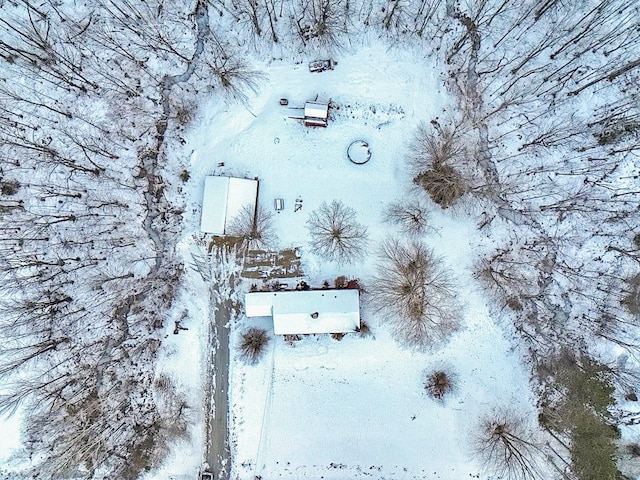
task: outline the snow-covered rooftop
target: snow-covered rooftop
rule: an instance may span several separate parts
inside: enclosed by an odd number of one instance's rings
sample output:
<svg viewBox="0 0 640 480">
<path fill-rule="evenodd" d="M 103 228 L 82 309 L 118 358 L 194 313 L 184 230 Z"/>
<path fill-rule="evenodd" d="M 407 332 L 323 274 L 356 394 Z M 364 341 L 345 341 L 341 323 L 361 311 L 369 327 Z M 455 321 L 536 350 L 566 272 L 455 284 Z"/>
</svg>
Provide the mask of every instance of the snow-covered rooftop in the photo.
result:
<svg viewBox="0 0 640 480">
<path fill-rule="evenodd" d="M 273 316 L 274 333 L 279 335 L 290 334 L 337 333 L 357 331 L 360 325 L 359 296 L 359 291 L 355 289 L 291 291 L 277 292 L 257 292 L 247 293 L 245 297 L 246 317 L 265 316 Z"/>
<path fill-rule="evenodd" d="M 200 230 L 204 232 L 219 235 L 226 235 L 229 221 L 242 212 L 244 206 L 255 212 L 258 189 L 258 181 L 247 179 L 216 176 L 206 176 L 205 181 Z"/>
<path fill-rule="evenodd" d="M 304 112 L 305 118 L 317 118 L 325 120 L 328 118 L 328 103 L 312 102 L 306 102 Z"/>
</svg>

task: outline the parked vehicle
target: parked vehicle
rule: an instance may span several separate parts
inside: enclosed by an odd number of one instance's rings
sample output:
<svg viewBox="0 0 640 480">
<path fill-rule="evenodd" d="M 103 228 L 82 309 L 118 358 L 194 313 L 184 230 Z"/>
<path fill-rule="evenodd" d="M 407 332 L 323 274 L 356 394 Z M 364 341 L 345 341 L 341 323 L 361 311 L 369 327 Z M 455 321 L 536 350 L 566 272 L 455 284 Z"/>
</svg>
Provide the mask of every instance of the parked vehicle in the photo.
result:
<svg viewBox="0 0 640 480">
<path fill-rule="evenodd" d="M 205 463 L 200 470 L 199 480 L 214 480 L 215 478 L 214 474 L 207 463 L 205 461 Z"/>
<path fill-rule="evenodd" d="M 212 472 L 208 471 L 203 471 L 200 476 L 200 480 L 214 480 L 214 475 Z"/>
<path fill-rule="evenodd" d="M 309 68 L 310 72 L 320 72 L 328 70 L 333 70 L 337 63 L 331 59 L 325 60 L 317 60 L 309 63 Z"/>
</svg>

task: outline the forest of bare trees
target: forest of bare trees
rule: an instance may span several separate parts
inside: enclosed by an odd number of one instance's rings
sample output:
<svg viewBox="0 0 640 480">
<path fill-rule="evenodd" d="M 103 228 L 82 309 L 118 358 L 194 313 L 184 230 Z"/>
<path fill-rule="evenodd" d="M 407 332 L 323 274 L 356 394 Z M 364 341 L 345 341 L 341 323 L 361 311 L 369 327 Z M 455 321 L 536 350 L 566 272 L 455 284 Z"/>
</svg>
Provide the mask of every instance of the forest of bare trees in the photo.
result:
<svg viewBox="0 0 640 480">
<path fill-rule="evenodd" d="M 616 466 L 617 426 L 639 422 L 638 414 L 613 406 L 617 397 L 637 394 L 640 312 L 639 152 L 640 148 L 640 5 L 622 0 L 559 1 L 447 0 L 220 0 L 187 2 L 95 0 L 74 3 L 9 0 L 0 3 L 0 367 L 0 413 L 23 406 L 31 413 L 25 422 L 25 455 L 36 460 L 40 478 L 133 478 L 160 460 L 171 439 L 185 435 L 192 407 L 153 366 L 162 338 L 162 326 L 182 273 L 173 251 L 180 228 L 182 205 L 169 203 L 166 189 L 176 190 L 183 167 L 177 144 L 185 121 L 192 117 L 197 94 L 242 101 L 264 79 L 247 61 L 254 47 L 290 52 L 338 49 L 354 36 L 371 29 L 394 45 L 406 42 L 420 46 L 448 66 L 447 88 L 457 96 L 459 117 L 453 126 L 421 127 L 415 141 L 436 156 L 415 160 L 416 182 L 448 207 L 473 199 L 484 211 L 483 230 L 508 233 L 493 236 L 499 246 L 478 261 L 475 273 L 499 310 L 508 310 L 514 330 L 527 348 L 540 396 L 540 427 L 549 435 L 546 446 L 524 444 L 515 421 L 486 418 L 483 450 L 488 464 L 510 444 L 499 444 L 500 437 L 514 432 L 512 444 L 537 457 L 487 469 L 518 479 L 543 457 L 566 479 L 620 478 Z M 424 229 L 422 205 L 391 210 L 389 217 L 413 234 Z M 596 433 L 605 451 L 601 471 L 589 467 L 587 433 Z M 570 396 L 597 389 L 588 406 L 575 405 Z M 604 352 L 626 351 L 625 363 Z M 455 193 L 437 188 L 445 180 L 456 187 Z"/>
<path fill-rule="evenodd" d="M 170 440 L 186 433 L 191 408 L 167 378 L 156 375 L 153 366 L 161 340 L 161 329 L 182 273 L 173 256 L 173 238 L 179 230 L 179 206 L 168 204 L 164 192 L 168 182 L 159 173 L 167 164 L 165 138 L 174 111 L 169 105 L 177 101 L 169 81 L 187 68 L 193 56 L 193 38 L 198 32 L 189 17 L 190 9 L 163 10 L 163 4 L 106 1 L 69 8 L 55 3 L 3 2 L 0 18 L 0 48 L 3 77 L 0 83 L 0 146 L 1 156 L 0 236 L 1 326 L 2 334 L 0 412 L 10 412 L 21 406 L 30 413 L 24 427 L 24 444 L 42 478 L 88 478 L 109 473 L 118 478 L 133 478 L 163 455 Z"/>
<path fill-rule="evenodd" d="M 556 470 L 577 479 L 622 478 L 616 467 L 617 421 L 611 416 L 614 403 L 613 385 L 619 385 L 618 398 L 637 390 L 639 316 L 634 309 L 633 282 L 638 269 L 636 237 L 638 221 L 638 151 L 640 147 L 637 53 L 638 5 L 610 0 L 594 2 L 530 2 L 516 7 L 506 2 L 484 2 L 447 5 L 448 14 L 459 23 L 457 40 L 448 48 L 446 61 L 451 65 L 450 87 L 457 92 L 466 132 L 475 132 L 474 163 L 452 163 L 453 168 L 468 175 L 470 166 L 484 182 L 468 192 L 481 203 L 487 218 L 481 227 L 491 231 L 496 226 L 507 232 L 497 249 L 478 260 L 476 274 L 495 300 L 496 308 L 510 311 L 515 331 L 527 347 L 541 395 L 540 425 L 549 434 L 547 455 Z M 586 404 L 567 412 L 578 395 Z M 563 417 L 562 422 L 549 419 L 550 409 Z M 625 352 L 624 369 L 615 352 Z M 555 398 L 552 408 L 544 398 Z M 598 444 L 598 455 L 588 446 Z M 592 387 L 583 391 L 588 380 Z"/>
</svg>

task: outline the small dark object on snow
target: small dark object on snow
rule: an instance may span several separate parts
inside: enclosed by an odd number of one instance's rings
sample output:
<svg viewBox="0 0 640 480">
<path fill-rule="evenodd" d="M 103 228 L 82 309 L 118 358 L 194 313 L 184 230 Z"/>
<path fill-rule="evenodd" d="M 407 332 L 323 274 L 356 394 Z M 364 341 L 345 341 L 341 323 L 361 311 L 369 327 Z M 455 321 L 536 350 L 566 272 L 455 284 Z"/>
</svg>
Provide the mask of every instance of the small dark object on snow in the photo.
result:
<svg viewBox="0 0 640 480">
<path fill-rule="evenodd" d="M 280 98 L 279 103 L 281 106 L 285 106 L 289 103 L 287 98 Z"/>
<path fill-rule="evenodd" d="M 188 328 L 181 326 L 181 322 L 179 321 L 175 321 L 175 327 L 173 332 L 174 334 L 178 334 L 180 330 L 188 330 Z"/>
<path fill-rule="evenodd" d="M 289 287 L 288 283 L 280 282 L 280 281 L 276 279 L 271 282 L 269 286 L 269 290 L 272 291 L 280 291 L 287 290 Z"/>
<path fill-rule="evenodd" d="M 346 287 L 348 289 L 360 289 L 358 282 L 356 279 L 354 279 L 348 281 Z"/>
<path fill-rule="evenodd" d="M 288 345 L 293 346 L 294 342 L 302 340 L 301 336 L 297 334 L 285 334 L 284 336 L 284 340 Z"/>
<path fill-rule="evenodd" d="M 371 329 L 369 325 L 365 320 L 361 319 L 360 320 L 360 326 L 355 330 L 363 337 L 367 337 L 372 335 L 372 333 Z"/>
<path fill-rule="evenodd" d="M 337 63 L 331 59 L 321 60 L 314 61 L 309 63 L 309 68 L 310 72 L 320 72 L 328 70 L 332 70 Z"/>
<path fill-rule="evenodd" d="M 303 280 L 297 284 L 295 289 L 305 291 L 310 290 L 310 287 L 308 283 Z"/>
<path fill-rule="evenodd" d="M 311 316 L 313 319 L 317 319 L 319 315 L 319 313 L 317 312 L 313 312 L 312 314 L 311 312 Z"/>
</svg>

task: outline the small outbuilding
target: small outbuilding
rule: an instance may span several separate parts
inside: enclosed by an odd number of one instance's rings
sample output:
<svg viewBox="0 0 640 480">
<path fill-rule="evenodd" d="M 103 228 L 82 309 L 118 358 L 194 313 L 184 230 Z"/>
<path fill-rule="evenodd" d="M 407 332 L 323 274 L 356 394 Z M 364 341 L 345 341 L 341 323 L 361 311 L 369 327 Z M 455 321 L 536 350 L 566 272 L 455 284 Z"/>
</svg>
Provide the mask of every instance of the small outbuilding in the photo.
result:
<svg viewBox="0 0 640 480">
<path fill-rule="evenodd" d="M 328 122 L 329 102 L 307 101 L 304 108 L 304 122 L 305 126 L 319 126 L 326 127 Z"/>
<path fill-rule="evenodd" d="M 245 312 L 247 317 L 269 316 L 273 318 L 274 334 L 281 335 L 339 333 L 356 332 L 360 329 L 359 289 L 323 289 L 321 290 L 262 292 L 253 292 L 245 294 Z"/>
<path fill-rule="evenodd" d="M 200 230 L 203 232 L 218 235 L 226 235 L 230 221 L 246 208 L 255 215 L 258 192 L 258 180 L 218 176 L 206 176 L 205 180 Z"/>
</svg>

